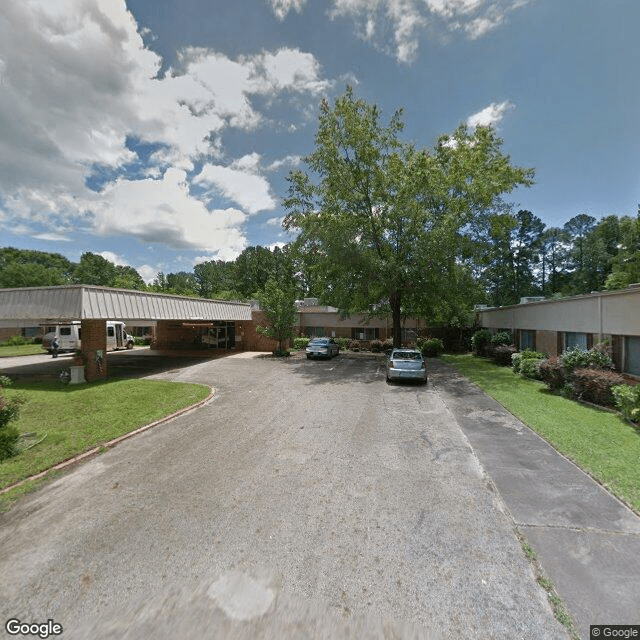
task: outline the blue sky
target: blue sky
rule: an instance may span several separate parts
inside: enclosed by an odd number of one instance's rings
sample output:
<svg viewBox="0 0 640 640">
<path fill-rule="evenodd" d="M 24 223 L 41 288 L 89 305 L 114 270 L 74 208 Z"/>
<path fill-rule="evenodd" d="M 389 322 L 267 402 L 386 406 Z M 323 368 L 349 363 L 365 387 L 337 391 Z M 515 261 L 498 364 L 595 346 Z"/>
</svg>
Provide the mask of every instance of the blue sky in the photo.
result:
<svg viewBox="0 0 640 640">
<path fill-rule="evenodd" d="M 247 245 L 271 246 L 291 240 L 281 228 L 287 174 L 312 150 L 320 99 L 337 97 L 351 83 L 359 96 L 379 105 L 385 117 L 403 107 L 406 139 L 426 148 L 461 123 L 494 125 L 515 164 L 536 169 L 536 185 L 511 194 L 516 207 L 529 209 L 549 226 L 561 226 L 574 215 L 635 215 L 640 197 L 640 38 L 640 2 L 632 0 L 299 0 L 25 0 L 0 3 L 0 245 L 59 252 L 76 261 L 85 250 L 99 253 L 118 264 L 132 265 L 150 282 L 157 272 L 190 271 L 198 261 L 235 258 Z"/>
</svg>

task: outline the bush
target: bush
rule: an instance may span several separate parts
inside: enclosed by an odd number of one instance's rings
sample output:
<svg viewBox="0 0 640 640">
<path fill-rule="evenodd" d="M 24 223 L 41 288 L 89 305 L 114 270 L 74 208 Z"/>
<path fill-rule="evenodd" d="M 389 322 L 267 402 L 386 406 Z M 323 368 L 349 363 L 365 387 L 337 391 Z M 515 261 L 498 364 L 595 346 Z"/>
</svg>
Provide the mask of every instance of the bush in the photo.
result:
<svg viewBox="0 0 640 640">
<path fill-rule="evenodd" d="M 612 360 L 608 355 L 596 349 L 587 350 L 579 347 L 563 352 L 559 359 L 568 376 L 574 369 L 581 368 L 595 368 L 612 370 L 614 367 Z"/>
<path fill-rule="evenodd" d="M 515 347 L 502 344 L 498 345 L 493 347 L 490 352 L 491 353 L 490 357 L 495 363 L 501 366 L 512 366 L 512 356 L 516 351 Z"/>
<path fill-rule="evenodd" d="M 484 356 L 486 346 L 490 344 L 493 333 L 487 329 L 483 329 L 475 332 L 471 339 L 472 348 L 474 355 L 479 356 Z"/>
<path fill-rule="evenodd" d="M 609 370 L 604 370 L 588 368 L 578 368 L 573 370 L 570 376 L 570 382 L 573 388 L 573 398 L 604 406 L 613 406 L 615 402 L 611 387 L 623 384 L 624 378 L 619 374 Z"/>
<path fill-rule="evenodd" d="M 554 356 L 541 361 L 538 366 L 538 371 L 541 379 L 546 383 L 550 390 L 555 391 L 562 390 L 567 382 L 566 377 L 566 373 L 559 358 Z"/>
<path fill-rule="evenodd" d="M 306 347 L 308 344 L 310 340 L 308 337 L 302 336 L 298 336 L 300 337 L 295 337 L 293 340 L 293 350 L 300 350 Z"/>
<path fill-rule="evenodd" d="M 611 386 L 611 391 L 615 401 L 615 405 L 625 418 L 636 422 L 640 422 L 640 384 L 632 386 L 625 384 Z"/>
<path fill-rule="evenodd" d="M 347 346 L 348 349 L 352 351 L 360 351 L 361 347 L 360 342 L 357 340 L 349 340 Z"/>
<path fill-rule="evenodd" d="M 20 335 L 15 335 L 8 338 L 0 344 L 0 346 L 19 346 L 24 345 L 29 343 L 30 341 L 26 339 Z"/>
<path fill-rule="evenodd" d="M 521 362 L 520 373 L 522 377 L 539 380 L 541 379 L 540 371 L 539 370 L 540 364 L 543 360 L 542 359 L 528 358 L 523 358 Z"/>
<path fill-rule="evenodd" d="M 370 350 L 374 353 L 380 353 L 384 351 L 386 347 L 384 342 L 379 340 L 373 340 L 370 344 Z"/>
<path fill-rule="evenodd" d="M 8 401 L 0 394 L 0 461 L 15 455 L 17 442 L 20 436 L 18 429 L 9 424 L 17 419 L 19 412 L 19 407 L 24 401 L 19 398 L 14 398 Z M 3 375 L 0 379 L 0 388 L 10 386 L 11 380 Z"/>
<path fill-rule="evenodd" d="M 444 346 L 442 341 L 438 338 L 429 338 L 421 342 L 420 348 L 423 356 L 428 357 L 438 357 L 444 350 Z"/>
<path fill-rule="evenodd" d="M 341 350 L 347 350 L 350 339 L 346 337 L 339 337 L 335 338 L 335 339 L 337 343 L 338 343 Z"/>
<path fill-rule="evenodd" d="M 497 332 L 491 336 L 490 342 L 494 345 L 510 345 L 513 341 L 511 332 L 507 331 L 500 331 L 502 332 Z"/>
<path fill-rule="evenodd" d="M 514 373 L 520 373 L 520 370 L 522 358 L 522 352 L 516 352 L 511 355 L 511 365 Z"/>
</svg>

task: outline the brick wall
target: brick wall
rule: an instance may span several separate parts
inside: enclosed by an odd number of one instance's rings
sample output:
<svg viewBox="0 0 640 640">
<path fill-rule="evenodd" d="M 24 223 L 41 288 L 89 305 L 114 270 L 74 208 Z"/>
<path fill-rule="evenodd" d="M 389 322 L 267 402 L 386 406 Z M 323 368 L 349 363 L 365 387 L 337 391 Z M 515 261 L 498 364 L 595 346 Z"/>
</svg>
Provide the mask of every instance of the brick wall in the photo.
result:
<svg viewBox="0 0 640 640">
<path fill-rule="evenodd" d="M 257 332 L 255 327 L 262 326 L 266 326 L 267 323 L 263 311 L 252 310 L 252 321 L 242 321 L 240 332 L 241 340 L 238 344 L 238 347 L 247 351 L 260 351 L 271 352 L 278 348 L 278 341 L 267 337 Z M 283 348 L 288 348 L 291 344 L 291 340 L 283 341 Z"/>
<path fill-rule="evenodd" d="M 106 320 L 85 320 L 81 320 L 82 351 L 87 360 L 85 367 L 85 377 L 87 381 L 106 378 L 107 374 L 106 325 Z M 102 360 L 98 363 L 97 356 L 97 351 L 102 351 Z"/>
</svg>

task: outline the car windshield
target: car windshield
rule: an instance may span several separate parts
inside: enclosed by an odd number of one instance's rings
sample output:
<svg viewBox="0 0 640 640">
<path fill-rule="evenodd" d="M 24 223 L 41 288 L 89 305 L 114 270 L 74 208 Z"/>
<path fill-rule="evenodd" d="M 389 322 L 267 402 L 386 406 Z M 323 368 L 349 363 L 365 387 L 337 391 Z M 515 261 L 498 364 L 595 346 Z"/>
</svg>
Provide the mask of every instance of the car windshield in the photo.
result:
<svg viewBox="0 0 640 640">
<path fill-rule="evenodd" d="M 315 345 L 325 345 L 329 343 L 328 339 L 318 338 L 314 339 L 308 344 Z"/>
<path fill-rule="evenodd" d="M 392 354 L 392 358 L 397 359 L 404 359 L 417 360 L 421 359 L 421 355 L 419 352 L 411 351 L 397 351 Z"/>
</svg>

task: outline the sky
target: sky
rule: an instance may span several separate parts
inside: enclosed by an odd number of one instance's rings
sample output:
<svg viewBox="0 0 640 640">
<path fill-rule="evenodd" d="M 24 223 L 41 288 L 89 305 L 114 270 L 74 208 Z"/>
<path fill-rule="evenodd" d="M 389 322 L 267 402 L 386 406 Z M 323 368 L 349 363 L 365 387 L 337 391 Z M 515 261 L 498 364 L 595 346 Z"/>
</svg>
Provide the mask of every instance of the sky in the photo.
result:
<svg viewBox="0 0 640 640">
<path fill-rule="evenodd" d="M 304 157 L 313 151 L 321 99 L 333 100 L 351 84 L 356 95 L 380 107 L 384 122 L 398 109 L 403 108 L 403 140 L 431 149 L 440 135 L 453 132 L 458 125 L 492 125 L 504 141 L 503 150 L 515 165 L 536 169 L 535 186 L 515 190 L 507 199 L 540 217 L 547 226 L 561 226 L 574 215 L 636 215 L 640 193 L 640 2 L 636 0 L 14 0 L 0 2 L 0 246 L 60 253 L 75 262 L 88 250 L 119 264 L 134 266 L 148 283 L 160 272 L 192 271 L 195 264 L 208 260 L 233 260 L 246 246 L 278 246 L 293 239 L 281 228 L 289 171 L 305 167 Z"/>
</svg>

